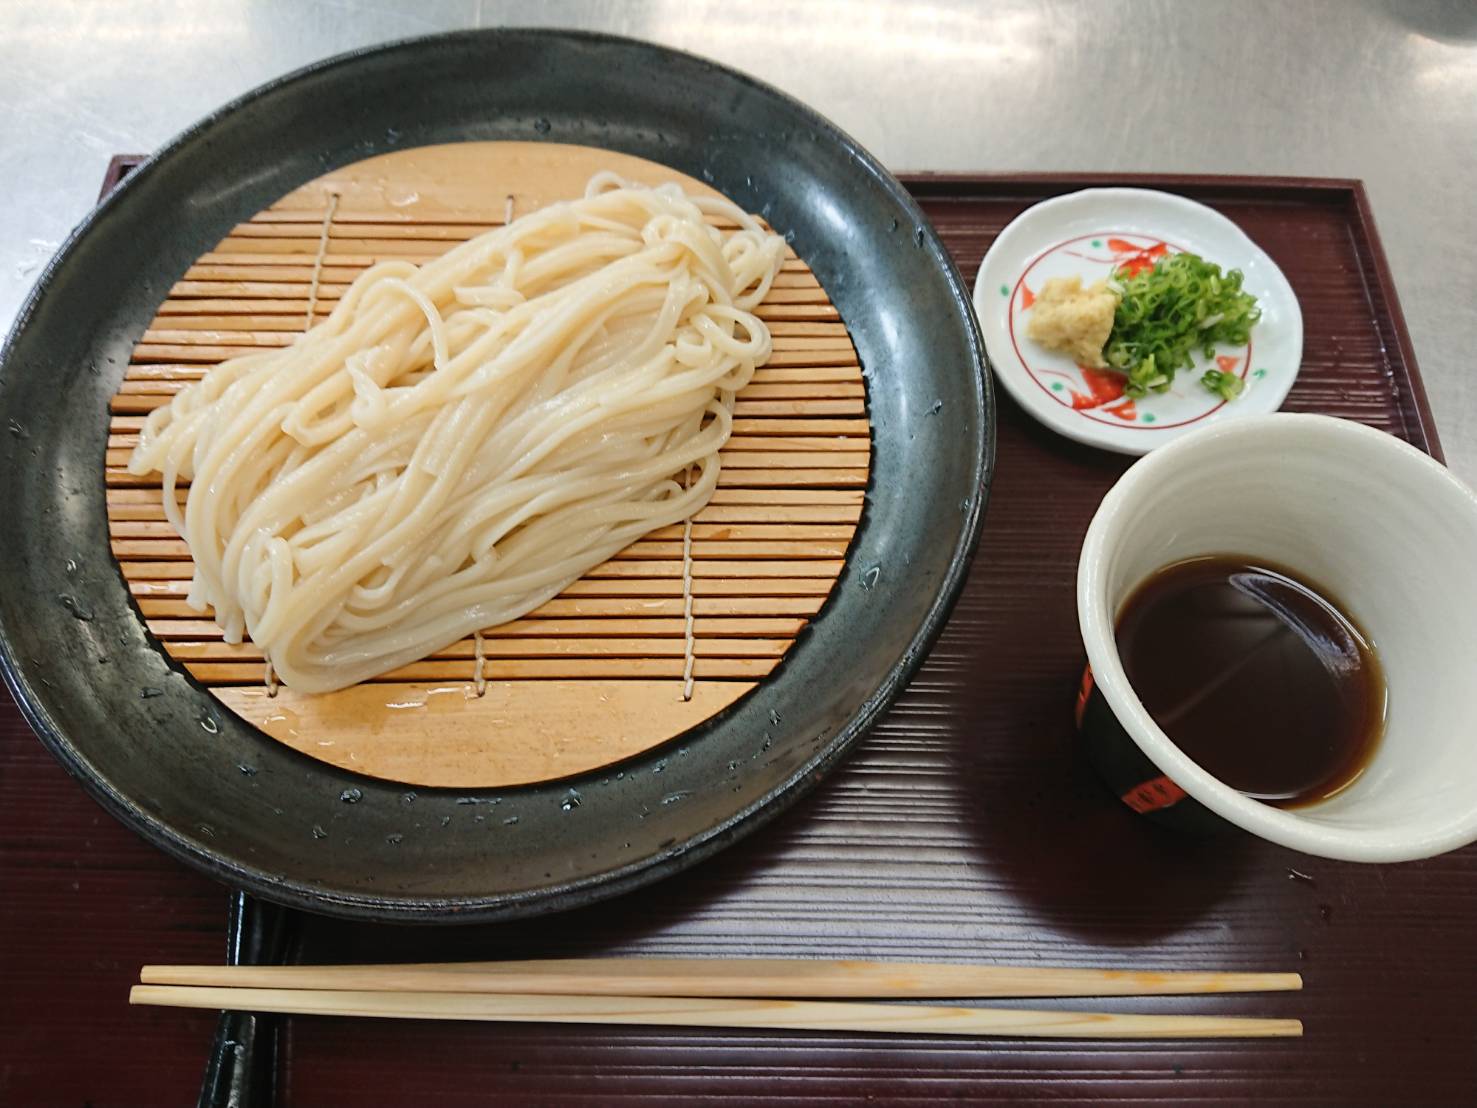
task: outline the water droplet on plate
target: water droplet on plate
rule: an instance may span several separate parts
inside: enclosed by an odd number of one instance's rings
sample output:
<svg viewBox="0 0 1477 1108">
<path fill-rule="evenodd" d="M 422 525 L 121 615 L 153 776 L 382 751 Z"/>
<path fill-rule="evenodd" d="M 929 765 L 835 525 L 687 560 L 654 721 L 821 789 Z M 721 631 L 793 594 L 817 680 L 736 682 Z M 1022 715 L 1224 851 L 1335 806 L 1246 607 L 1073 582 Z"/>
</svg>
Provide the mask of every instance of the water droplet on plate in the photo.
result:
<svg viewBox="0 0 1477 1108">
<path fill-rule="evenodd" d="M 216 831 L 211 825 L 204 823 L 196 824 L 196 830 L 207 837 L 212 838 L 216 837 Z"/>
<path fill-rule="evenodd" d="M 76 619 L 83 622 L 90 622 L 96 617 L 93 609 L 85 603 L 69 594 L 61 594 L 57 599 L 68 612 Z"/>
<path fill-rule="evenodd" d="M 385 840 L 387 844 L 394 845 L 399 845 L 403 840 L 403 834 L 396 832 L 386 835 Z"/>
<path fill-rule="evenodd" d="M 565 795 L 560 804 L 561 810 L 568 812 L 581 806 L 582 802 L 581 794 L 577 790 L 570 788 Z"/>
<path fill-rule="evenodd" d="M 781 718 L 778 712 L 772 708 L 768 713 L 771 724 L 777 726 L 781 723 Z"/>
<path fill-rule="evenodd" d="M 861 587 L 865 590 L 871 591 L 877 584 L 879 580 L 881 570 L 880 565 L 874 565 L 865 570 L 861 579 Z"/>
<path fill-rule="evenodd" d="M 250 777 L 254 777 L 258 772 L 257 768 L 246 763 L 239 763 L 237 769 L 245 776 Z"/>
<path fill-rule="evenodd" d="M 70 575 L 77 573 L 78 565 L 76 560 L 72 558 L 68 558 L 65 562 L 65 571 Z"/>
<path fill-rule="evenodd" d="M 359 803 L 363 796 L 362 790 L 356 787 L 351 787 L 343 790 L 340 795 L 339 800 L 347 804 Z"/>
<path fill-rule="evenodd" d="M 652 774 L 660 774 L 666 769 L 667 762 L 664 758 L 656 763 L 652 770 Z"/>
<path fill-rule="evenodd" d="M 156 687 L 146 686 L 140 689 L 140 699 L 149 699 L 159 697 L 164 695 L 164 690 Z"/>
<path fill-rule="evenodd" d="M 402 804 L 410 805 L 417 799 L 417 795 L 414 791 L 410 791 L 403 794 L 400 798 Z"/>
<path fill-rule="evenodd" d="M 924 245 L 925 237 L 925 232 L 924 228 L 920 226 L 915 231 L 914 239 L 915 241 L 915 245 L 920 248 Z"/>
<path fill-rule="evenodd" d="M 517 825 L 520 821 L 520 817 L 516 815 L 512 815 L 507 817 L 502 821 L 505 826 L 510 826 Z"/>
<path fill-rule="evenodd" d="M 207 714 L 200 717 L 197 721 L 202 730 L 213 735 L 219 734 L 220 728 L 219 723 L 211 714 Z"/>
<path fill-rule="evenodd" d="M 942 399 L 936 399 L 930 407 L 929 414 L 934 415 L 938 415 L 942 410 L 944 405 Z"/>
<path fill-rule="evenodd" d="M 661 805 L 668 806 L 677 803 L 692 794 L 687 790 L 680 790 L 664 795 L 661 800 Z"/>
<path fill-rule="evenodd" d="M 551 124 L 549 120 L 545 118 L 539 118 L 534 121 L 534 128 L 537 133 L 541 135 L 546 135 L 550 133 L 551 129 Z"/>
<path fill-rule="evenodd" d="M 29 433 L 24 426 L 14 419 L 8 421 L 8 429 L 11 435 L 20 439 L 24 439 L 29 437 Z"/>
<path fill-rule="evenodd" d="M 315 824 L 311 829 L 312 837 L 316 840 L 321 840 L 327 838 L 327 831 L 321 825 Z"/>
</svg>

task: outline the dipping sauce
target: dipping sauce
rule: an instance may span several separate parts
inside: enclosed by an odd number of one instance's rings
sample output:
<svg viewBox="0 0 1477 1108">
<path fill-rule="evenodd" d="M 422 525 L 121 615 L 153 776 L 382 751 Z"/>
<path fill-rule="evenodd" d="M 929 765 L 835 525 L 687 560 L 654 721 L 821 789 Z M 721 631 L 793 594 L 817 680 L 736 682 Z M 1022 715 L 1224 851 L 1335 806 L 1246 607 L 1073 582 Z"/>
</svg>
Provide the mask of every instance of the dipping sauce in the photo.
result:
<svg viewBox="0 0 1477 1108">
<path fill-rule="evenodd" d="M 1284 808 L 1328 798 L 1353 784 L 1368 763 L 1385 728 L 1386 688 L 1382 670 L 1367 637 L 1323 590 L 1284 567 L 1233 556 L 1213 556 L 1176 563 L 1158 571 L 1136 589 L 1120 612 L 1115 637 L 1128 679 L 1146 709 L 1172 741 L 1207 772 L 1246 795 Z"/>
</svg>

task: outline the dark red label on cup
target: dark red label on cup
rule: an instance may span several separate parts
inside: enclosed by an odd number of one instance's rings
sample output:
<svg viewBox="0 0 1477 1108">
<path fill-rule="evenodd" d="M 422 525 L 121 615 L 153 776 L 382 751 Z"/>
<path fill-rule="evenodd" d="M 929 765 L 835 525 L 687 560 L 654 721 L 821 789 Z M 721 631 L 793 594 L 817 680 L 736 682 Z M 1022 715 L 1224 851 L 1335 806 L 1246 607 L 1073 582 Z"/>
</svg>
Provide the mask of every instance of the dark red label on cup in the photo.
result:
<svg viewBox="0 0 1477 1108">
<path fill-rule="evenodd" d="M 1140 814 L 1172 806 L 1187 796 L 1186 792 L 1166 776 L 1162 775 L 1136 786 L 1121 796 L 1123 802 Z"/>
<path fill-rule="evenodd" d="M 1081 730 L 1086 708 L 1094 687 L 1094 680 L 1091 666 L 1087 665 L 1084 670 L 1076 701 L 1074 714 L 1077 730 Z"/>
</svg>

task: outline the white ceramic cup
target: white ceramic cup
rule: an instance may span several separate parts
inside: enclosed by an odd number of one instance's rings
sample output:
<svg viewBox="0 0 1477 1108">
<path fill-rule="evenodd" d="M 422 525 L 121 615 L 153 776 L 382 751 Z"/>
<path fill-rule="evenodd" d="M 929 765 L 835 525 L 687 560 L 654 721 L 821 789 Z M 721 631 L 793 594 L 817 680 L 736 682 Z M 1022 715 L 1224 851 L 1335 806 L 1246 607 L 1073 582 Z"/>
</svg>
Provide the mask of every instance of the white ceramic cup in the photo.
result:
<svg viewBox="0 0 1477 1108">
<path fill-rule="evenodd" d="M 1165 445 L 1133 465 L 1106 496 L 1087 531 L 1078 570 L 1078 615 L 1093 679 L 1118 723 L 1167 778 L 1218 816 L 1262 838 L 1313 855 L 1362 862 L 1391 862 L 1431 857 L 1477 840 L 1477 495 L 1432 458 L 1393 437 L 1351 422 L 1318 415 L 1274 414 L 1213 425 Z M 1198 767 L 1149 716 L 1126 677 L 1113 634 L 1117 613 L 1136 586 L 1156 571 L 1186 558 L 1213 554 L 1244 555 L 1283 564 L 1329 592 L 1369 636 L 1384 668 L 1389 695 L 1386 731 L 1364 775 L 1340 794 L 1309 806 L 1284 811 L 1245 796 Z"/>
</svg>

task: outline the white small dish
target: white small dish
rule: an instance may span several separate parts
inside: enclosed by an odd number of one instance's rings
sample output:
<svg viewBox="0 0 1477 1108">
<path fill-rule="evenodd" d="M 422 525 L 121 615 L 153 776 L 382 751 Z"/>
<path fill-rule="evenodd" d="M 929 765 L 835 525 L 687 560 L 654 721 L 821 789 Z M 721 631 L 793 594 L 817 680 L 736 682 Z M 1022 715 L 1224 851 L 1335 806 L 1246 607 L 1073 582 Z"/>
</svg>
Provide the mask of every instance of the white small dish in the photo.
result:
<svg viewBox="0 0 1477 1108">
<path fill-rule="evenodd" d="M 1302 318 L 1296 296 L 1278 266 L 1233 222 L 1205 205 L 1165 192 L 1127 188 L 1098 188 L 1076 192 L 1039 203 L 1020 215 L 1001 232 L 984 257 L 974 285 L 973 300 L 995 376 L 1029 415 L 1075 441 L 1122 453 L 1143 454 L 1193 429 L 1233 418 L 1276 412 L 1295 381 L 1302 356 Z M 1225 269 L 1240 269 L 1246 290 L 1256 297 L 1262 313 L 1247 345 L 1217 348 L 1212 359 L 1197 358 L 1195 370 L 1180 370 L 1170 391 L 1136 400 L 1123 396 L 1121 374 L 1083 369 L 1068 356 L 1047 350 L 1026 336 L 1031 301 L 1045 279 L 1079 275 L 1085 285 L 1106 277 L 1130 259 L 1180 251 L 1193 252 Z M 1242 394 L 1228 403 L 1202 386 L 1198 378 L 1209 367 L 1235 373 L 1246 383 Z"/>
</svg>

